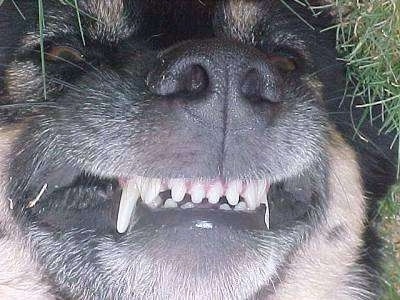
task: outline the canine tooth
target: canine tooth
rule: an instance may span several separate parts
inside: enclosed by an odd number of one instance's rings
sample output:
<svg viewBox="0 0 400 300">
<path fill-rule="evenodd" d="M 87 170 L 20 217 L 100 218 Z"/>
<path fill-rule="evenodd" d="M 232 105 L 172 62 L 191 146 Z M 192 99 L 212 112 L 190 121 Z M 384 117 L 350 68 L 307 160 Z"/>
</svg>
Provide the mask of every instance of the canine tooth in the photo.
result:
<svg viewBox="0 0 400 300">
<path fill-rule="evenodd" d="M 238 180 L 236 180 L 229 182 L 228 185 L 225 195 L 229 204 L 232 205 L 237 205 L 239 201 L 239 196 L 242 189 L 242 182 Z"/>
<path fill-rule="evenodd" d="M 176 208 L 178 205 L 174 200 L 170 198 L 171 199 L 167 199 L 165 202 L 163 207 L 166 208 Z"/>
<path fill-rule="evenodd" d="M 186 184 L 184 179 L 171 179 L 169 183 L 169 186 L 171 190 L 171 195 L 172 199 L 176 202 L 178 202 L 182 201 L 185 195 L 186 191 Z"/>
<path fill-rule="evenodd" d="M 265 203 L 265 207 L 266 207 L 264 220 L 267 228 L 268 230 L 270 227 L 270 218 L 269 205 L 268 200 L 267 199 Z"/>
<path fill-rule="evenodd" d="M 249 210 L 255 210 L 255 209 L 259 204 L 258 198 L 257 195 L 257 184 L 254 182 L 251 181 L 247 183 L 244 193 L 242 195 L 246 202 Z"/>
<path fill-rule="evenodd" d="M 216 184 L 211 185 L 207 193 L 208 202 L 214 204 L 218 203 L 221 196 L 222 196 L 223 192 L 223 187 L 221 183 L 220 182 L 214 183 Z"/>
<path fill-rule="evenodd" d="M 245 202 L 244 201 L 240 201 L 234 208 L 235 211 L 243 211 L 247 210 L 247 206 Z"/>
<path fill-rule="evenodd" d="M 120 233 L 124 233 L 127 229 L 129 225 L 130 220 L 132 213 L 134 213 L 137 201 L 140 195 L 139 190 L 134 180 L 129 180 L 127 184 L 123 189 L 120 202 L 119 207 L 117 222 L 117 231 Z"/>
<path fill-rule="evenodd" d="M 259 197 L 258 199 L 261 205 L 262 202 L 263 204 L 267 203 L 267 198 L 268 188 L 265 184 L 265 188 L 263 188 L 261 193 L 259 193 Z"/>
<path fill-rule="evenodd" d="M 259 200 L 260 204 L 265 204 L 267 201 L 267 191 L 266 189 L 260 197 Z"/>
<path fill-rule="evenodd" d="M 231 208 L 228 204 L 224 203 L 220 205 L 219 209 L 224 210 L 231 210 Z"/>
<path fill-rule="evenodd" d="M 258 198 L 259 202 L 263 203 L 261 201 L 266 193 L 267 188 L 267 184 L 266 180 L 257 180 L 257 192 Z"/>
<path fill-rule="evenodd" d="M 140 190 L 142 199 L 145 203 L 149 205 L 154 206 L 154 201 L 157 197 L 160 191 L 161 185 L 161 179 L 153 178 L 149 178 L 144 180 L 143 181 Z"/>
<path fill-rule="evenodd" d="M 185 209 L 193 208 L 194 206 L 195 205 L 191 202 L 188 202 L 180 206 L 180 208 Z"/>
<path fill-rule="evenodd" d="M 199 182 L 197 182 L 193 184 L 190 191 L 192 203 L 201 203 L 203 198 L 205 198 L 205 190 L 203 184 Z"/>
</svg>

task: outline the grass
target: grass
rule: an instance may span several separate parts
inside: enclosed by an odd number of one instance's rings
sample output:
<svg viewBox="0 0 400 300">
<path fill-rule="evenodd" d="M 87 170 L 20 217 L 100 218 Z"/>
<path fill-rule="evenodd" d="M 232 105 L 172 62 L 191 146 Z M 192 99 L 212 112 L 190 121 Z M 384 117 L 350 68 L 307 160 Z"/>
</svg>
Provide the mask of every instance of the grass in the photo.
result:
<svg viewBox="0 0 400 300">
<path fill-rule="evenodd" d="M 390 196 L 383 200 L 380 206 L 380 214 L 383 218 L 380 230 L 381 236 L 384 237 L 385 244 L 384 248 L 385 262 L 384 266 L 385 272 L 383 280 L 383 284 L 385 288 L 385 294 L 382 300 L 389 300 L 400 299 L 400 200 L 400 186 L 396 186 Z"/>
<path fill-rule="evenodd" d="M 44 11 L 43 0 L 37 0 L 38 6 L 38 20 L 40 36 L 40 45 L 41 59 L 41 63 L 43 86 L 43 94 L 44 100 L 47 100 L 46 76 L 45 58 L 44 43 L 44 36 L 45 24 Z M 76 10 L 77 21 L 79 26 L 81 37 L 82 42 L 85 47 L 86 44 L 84 36 L 81 19 L 80 11 L 78 5 L 77 0 L 60 0 L 61 3 L 72 7 Z M 19 10 L 15 2 L 11 0 L 16 8 Z M 2 3 L 4 0 L 0 0 L 0 6 Z"/>
<path fill-rule="evenodd" d="M 44 16 L 43 0 L 38 0 L 38 18 L 40 37 L 40 47 L 42 75 L 43 81 L 43 94 L 45 101 L 47 98 L 46 75 L 45 62 L 44 40 L 45 21 Z"/>
<path fill-rule="evenodd" d="M 393 142 L 393 147 L 398 147 L 399 143 L 400 123 L 400 0 L 376 0 L 362 1 L 336 0 L 336 4 L 342 7 L 339 14 L 340 24 L 337 31 L 338 50 L 340 55 L 347 63 L 347 81 L 355 86 L 355 90 L 351 92 L 356 96 L 363 96 L 365 104 L 360 106 L 365 107 L 365 115 L 371 121 L 379 117 L 385 122 L 381 129 L 382 133 L 395 132 L 397 136 Z M 381 113 L 374 115 L 372 112 L 372 105 L 378 105 Z"/>
<path fill-rule="evenodd" d="M 396 135 L 393 146 L 397 148 L 399 144 L 400 122 L 400 0 L 373 0 L 363 1 L 335 0 L 334 4 L 339 7 L 339 24 L 337 31 L 338 53 L 347 64 L 347 81 L 356 87 L 351 96 L 362 96 L 365 100 L 365 121 L 381 118 L 385 124 L 381 129 L 382 133 L 393 131 Z M 382 300 L 393 300 L 400 299 L 400 186 L 396 186 L 389 196 L 383 200 L 380 206 L 382 221 L 380 231 L 385 240 L 384 254 L 385 258 L 385 273 L 382 279 L 385 290 Z M 379 105 L 381 113 L 377 115 L 373 114 L 371 109 L 373 105 Z"/>
</svg>

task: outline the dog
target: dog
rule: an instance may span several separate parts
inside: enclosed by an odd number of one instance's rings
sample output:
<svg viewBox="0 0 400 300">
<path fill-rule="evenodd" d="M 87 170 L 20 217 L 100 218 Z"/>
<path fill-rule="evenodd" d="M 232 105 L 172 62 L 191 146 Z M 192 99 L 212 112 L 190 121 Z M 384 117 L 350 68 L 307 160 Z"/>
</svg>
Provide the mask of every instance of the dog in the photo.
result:
<svg viewBox="0 0 400 300">
<path fill-rule="evenodd" d="M 127 1 L 121 0 L 44 1 L 43 24 L 38 19 L 37 1 L 4 2 L 0 8 L 0 140 L 0 299 L 379 299 L 379 243 L 372 220 L 375 216 L 377 201 L 395 180 L 394 151 L 390 150 L 391 137 L 379 135 L 379 121 L 361 122 L 364 113 L 356 107 L 363 99 L 351 101 L 343 97 L 345 89 L 344 66 L 337 58 L 335 32 L 325 29 L 335 23 L 335 11 L 328 10 L 317 13 L 298 1 L 254 0 Z M 316 6 L 322 2 L 308 2 Z"/>
</svg>

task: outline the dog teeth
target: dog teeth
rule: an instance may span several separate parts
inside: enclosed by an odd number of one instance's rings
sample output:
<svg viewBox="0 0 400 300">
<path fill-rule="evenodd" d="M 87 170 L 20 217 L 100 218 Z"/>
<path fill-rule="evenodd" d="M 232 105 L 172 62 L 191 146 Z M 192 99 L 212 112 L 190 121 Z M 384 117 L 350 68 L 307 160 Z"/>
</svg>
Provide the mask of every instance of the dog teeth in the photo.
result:
<svg viewBox="0 0 400 300">
<path fill-rule="evenodd" d="M 257 182 L 248 182 L 246 185 L 246 186 L 242 195 L 246 202 L 249 210 L 253 210 L 257 208 L 259 205 L 258 193 L 257 188 Z"/>
<path fill-rule="evenodd" d="M 181 202 L 183 199 L 185 195 L 186 191 L 186 185 L 185 180 L 181 179 L 171 179 L 168 185 L 171 190 L 171 196 L 173 201 L 177 202 Z"/>
<path fill-rule="evenodd" d="M 162 207 L 167 208 L 174 208 L 178 207 L 178 205 L 174 200 L 170 198 L 170 199 L 165 200 L 164 206 Z"/>
<path fill-rule="evenodd" d="M 201 203 L 203 198 L 206 196 L 205 191 L 204 185 L 200 182 L 195 182 L 192 186 L 190 191 L 192 202 L 196 204 Z"/>
<path fill-rule="evenodd" d="M 221 183 L 220 182 L 216 182 L 210 186 L 207 192 L 207 198 L 209 203 L 214 204 L 218 203 L 220 198 L 223 194 L 223 187 Z"/>
<path fill-rule="evenodd" d="M 228 204 L 224 203 L 220 205 L 219 209 L 224 210 L 232 210 L 230 206 Z"/>
<path fill-rule="evenodd" d="M 137 201 L 140 195 L 137 185 L 135 180 L 129 180 L 126 185 L 123 189 L 120 202 L 119 207 L 117 222 L 117 231 L 120 233 L 124 233 L 127 229 L 129 225 L 131 217 L 135 210 Z"/>
<path fill-rule="evenodd" d="M 257 196 L 259 200 L 260 203 L 264 203 L 260 201 L 263 200 L 264 200 L 264 195 L 266 195 L 267 189 L 267 184 L 266 180 L 258 180 L 256 181 L 257 187 Z"/>
<path fill-rule="evenodd" d="M 193 207 L 195 206 L 194 203 L 190 202 L 189 202 L 186 203 L 180 206 L 180 208 L 185 209 L 195 208 Z"/>
<path fill-rule="evenodd" d="M 270 214 L 267 196 L 269 186 L 266 180 L 255 180 L 243 182 L 239 180 L 224 182 L 219 180 L 205 181 L 197 180 L 193 181 L 182 179 L 175 179 L 163 180 L 156 178 L 150 178 L 135 176 L 131 179 L 121 179 L 120 182 L 122 189 L 121 199 L 119 205 L 117 224 L 117 231 L 124 234 L 129 226 L 132 215 L 134 215 L 137 202 L 140 197 L 144 204 L 151 208 L 176 208 L 187 209 L 201 207 L 196 205 L 202 203 L 203 199 L 207 199 L 209 203 L 222 210 L 247 211 L 253 211 L 262 204 L 266 206 L 264 222 L 267 228 L 269 228 L 270 222 Z M 170 190 L 171 197 L 164 201 L 160 193 Z M 187 193 L 190 197 L 182 203 Z M 222 196 L 228 202 L 223 204 Z M 222 203 L 218 205 L 220 200 Z"/>
<path fill-rule="evenodd" d="M 235 211 L 244 211 L 248 210 L 246 203 L 244 201 L 240 201 L 234 208 Z"/>
<path fill-rule="evenodd" d="M 268 230 L 270 227 L 270 217 L 269 204 L 267 199 L 266 198 L 265 205 L 266 209 L 265 210 L 265 214 L 264 221 L 267 228 Z"/>
<path fill-rule="evenodd" d="M 142 180 L 141 181 L 141 185 L 139 189 L 140 189 L 142 200 L 147 204 L 154 207 L 154 205 L 158 202 L 156 198 L 160 192 L 161 186 L 161 179 L 154 179 L 146 178 Z"/>
<path fill-rule="evenodd" d="M 242 182 L 238 180 L 236 180 L 228 183 L 227 189 L 226 192 L 226 196 L 227 200 L 230 205 L 237 205 L 239 201 L 239 197 L 242 190 Z"/>
</svg>

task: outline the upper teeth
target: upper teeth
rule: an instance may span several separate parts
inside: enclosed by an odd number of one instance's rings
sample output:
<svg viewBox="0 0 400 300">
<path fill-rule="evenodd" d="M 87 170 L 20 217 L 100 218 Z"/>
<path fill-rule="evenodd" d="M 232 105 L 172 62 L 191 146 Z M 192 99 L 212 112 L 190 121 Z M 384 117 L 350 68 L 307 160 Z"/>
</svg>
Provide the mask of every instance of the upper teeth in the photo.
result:
<svg viewBox="0 0 400 300">
<path fill-rule="evenodd" d="M 191 198 L 191 202 L 187 202 L 179 206 L 181 208 L 192 208 L 205 199 L 212 204 L 217 204 L 221 197 L 225 196 L 229 204 L 224 203 L 218 206 L 221 209 L 226 210 L 232 206 L 234 211 L 249 210 L 254 210 L 262 204 L 266 205 L 265 222 L 268 229 L 269 227 L 269 210 L 267 198 L 268 186 L 267 182 L 263 180 L 244 181 L 236 180 L 225 182 L 219 180 L 211 181 L 194 181 L 182 179 L 176 179 L 162 180 L 158 178 L 149 178 L 137 176 L 122 183 L 122 192 L 117 221 L 117 232 L 124 233 L 127 229 L 130 223 L 131 216 L 134 214 L 137 202 L 140 197 L 147 206 L 154 208 L 158 207 L 171 208 L 178 207 L 178 203 L 182 201 L 187 193 Z M 162 200 L 158 193 L 170 188 L 172 199 Z M 240 195 L 245 202 L 239 202 Z"/>
<path fill-rule="evenodd" d="M 191 198 L 193 203 L 201 203 L 203 198 L 205 198 L 205 189 L 204 185 L 200 182 L 195 182 L 191 187 L 189 190 L 190 195 L 191 193 Z"/>
<path fill-rule="evenodd" d="M 169 182 L 168 186 L 171 190 L 171 195 L 172 199 L 176 202 L 178 202 L 182 201 L 185 195 L 186 191 L 186 187 L 185 180 L 181 179 L 171 179 Z"/>
<path fill-rule="evenodd" d="M 235 181 L 231 181 L 226 190 L 226 197 L 229 204 L 233 205 L 237 205 L 239 201 L 239 197 L 241 192 L 242 192 L 242 182 L 237 180 Z"/>
<path fill-rule="evenodd" d="M 215 182 L 217 183 L 212 184 L 208 190 L 207 193 L 207 198 L 210 203 L 214 204 L 218 203 L 220 198 L 223 194 L 223 187 L 221 183 L 222 182 Z"/>
<path fill-rule="evenodd" d="M 140 195 L 140 193 L 135 180 L 129 180 L 126 185 L 123 189 L 120 202 L 117 223 L 117 231 L 121 233 L 125 232 L 128 227 L 131 216 L 135 209 L 137 201 Z"/>
</svg>

